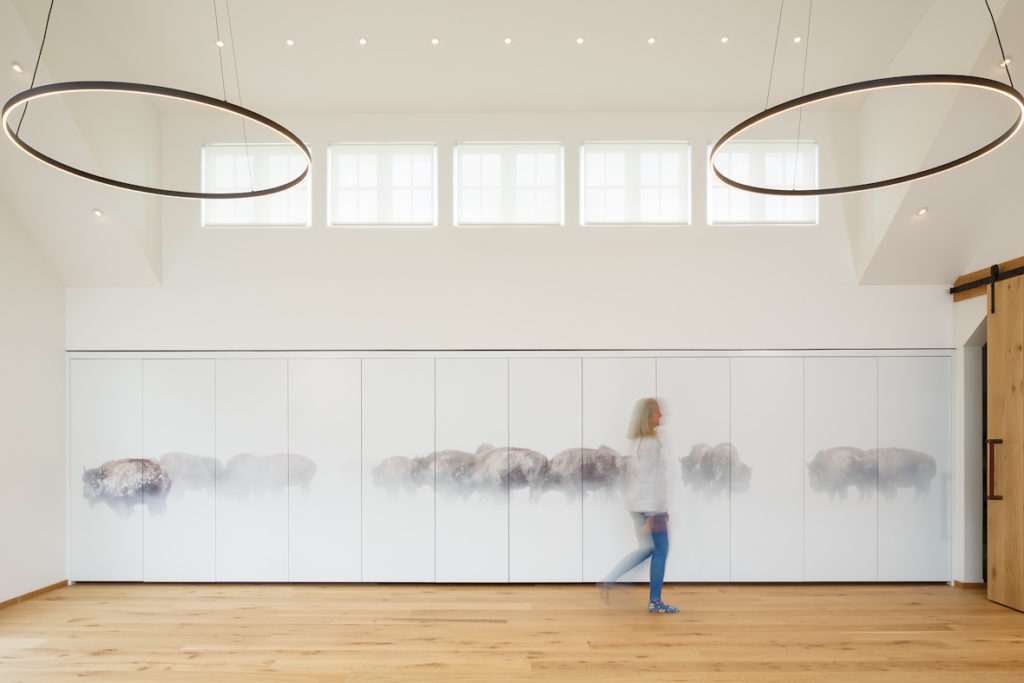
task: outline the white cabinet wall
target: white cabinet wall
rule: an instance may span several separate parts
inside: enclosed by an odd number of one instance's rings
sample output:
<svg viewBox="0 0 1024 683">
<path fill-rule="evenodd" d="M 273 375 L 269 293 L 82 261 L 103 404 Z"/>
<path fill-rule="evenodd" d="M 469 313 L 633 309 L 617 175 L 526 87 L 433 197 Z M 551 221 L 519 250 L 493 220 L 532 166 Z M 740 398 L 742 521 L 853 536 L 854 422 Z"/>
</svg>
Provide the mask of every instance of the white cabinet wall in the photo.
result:
<svg viewBox="0 0 1024 683">
<path fill-rule="evenodd" d="M 634 405 L 639 398 L 655 396 L 656 390 L 656 366 L 654 357 L 641 358 L 583 358 L 583 448 L 590 450 L 608 447 L 623 455 L 631 455 L 627 430 Z M 624 476 L 611 486 L 603 487 L 591 485 L 584 471 L 583 482 L 583 580 L 596 582 L 604 579 L 622 557 L 637 546 L 636 533 L 633 521 L 625 511 Z M 626 573 L 621 580 L 626 581 L 642 580 L 647 570 L 644 564 Z"/>
<path fill-rule="evenodd" d="M 668 495 L 670 503 L 669 550 L 665 580 L 695 582 L 726 582 L 730 581 L 731 473 L 729 466 L 715 470 L 714 465 L 721 465 L 726 448 L 721 445 L 730 443 L 730 358 L 658 358 L 657 363 L 657 393 L 661 400 L 662 424 L 659 430 L 668 460 Z"/>
<path fill-rule="evenodd" d="M 216 475 L 216 581 L 288 581 L 288 388 L 287 359 L 255 359 L 219 359 L 216 363 L 216 456 L 219 464 Z"/>
<path fill-rule="evenodd" d="M 660 398 L 670 520 L 666 581 L 945 581 L 950 578 L 951 356 L 908 351 L 876 353 L 573 353 L 569 352 L 461 353 L 73 354 L 69 362 L 70 574 L 75 581 L 597 582 L 637 543 L 624 499 L 627 428 L 634 402 L 650 395 Z M 646 564 L 622 579 L 646 581 Z"/>
<path fill-rule="evenodd" d="M 513 582 L 578 582 L 582 580 L 583 542 L 583 509 L 581 467 L 573 463 L 570 467 L 511 482 L 509 495 L 509 580 Z M 509 360 L 509 443 L 514 448 L 529 449 L 548 457 L 549 463 L 561 453 L 582 447 L 582 360 L 578 358 L 514 358 Z"/>
<path fill-rule="evenodd" d="M 205 582 L 216 580 L 216 521 L 215 396 L 215 361 L 211 359 L 147 359 L 142 361 L 142 391 L 143 457 L 160 464 L 172 480 L 170 489 L 162 501 L 155 495 L 147 496 L 143 506 L 145 547 L 143 580 Z"/>
<path fill-rule="evenodd" d="M 879 581 L 947 581 L 951 573 L 951 368 L 948 358 L 928 357 L 879 358 L 879 381 L 878 452 L 879 484 L 878 509 Z"/>
<path fill-rule="evenodd" d="M 733 475 L 731 490 L 731 580 L 736 581 L 801 581 L 803 576 L 803 358 L 734 358 L 731 362 L 731 439 L 743 463 L 751 468 L 749 486 L 741 487 L 737 476 Z"/>
<path fill-rule="evenodd" d="M 804 512 L 803 516 L 805 545 L 803 578 L 807 581 L 873 581 L 877 579 L 877 463 L 869 454 L 877 445 L 877 358 L 805 358 Z"/>
<path fill-rule="evenodd" d="M 508 359 L 485 359 L 446 358 L 436 360 L 435 428 L 436 516 L 436 581 L 441 582 L 507 582 L 509 577 L 508 554 L 509 493 L 508 488 Z"/>
<path fill-rule="evenodd" d="M 363 360 L 362 429 L 362 580 L 373 582 L 431 582 L 435 580 L 434 409 L 434 360 L 427 358 L 372 358 Z"/>
<path fill-rule="evenodd" d="M 141 490 L 127 488 L 120 483 L 140 476 L 137 463 L 142 451 L 142 361 L 134 359 L 90 359 L 71 362 L 69 374 L 69 398 L 68 402 L 69 438 L 70 579 L 82 581 L 100 581 L 105 580 L 138 581 L 143 579 L 143 519 Z M 104 468 L 104 462 L 135 460 Z"/>
<path fill-rule="evenodd" d="M 316 582 L 357 582 L 361 580 L 361 418 L 361 368 L 359 359 L 289 359 L 288 364 L 288 435 L 289 447 L 288 496 L 289 580 Z"/>
</svg>

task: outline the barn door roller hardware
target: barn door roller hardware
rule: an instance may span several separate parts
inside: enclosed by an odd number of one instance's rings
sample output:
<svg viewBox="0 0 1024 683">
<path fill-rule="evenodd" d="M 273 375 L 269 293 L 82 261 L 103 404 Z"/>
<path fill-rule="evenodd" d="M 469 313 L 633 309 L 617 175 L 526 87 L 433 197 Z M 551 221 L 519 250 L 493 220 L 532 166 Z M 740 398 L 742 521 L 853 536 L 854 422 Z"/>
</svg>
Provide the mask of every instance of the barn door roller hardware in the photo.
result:
<svg viewBox="0 0 1024 683">
<path fill-rule="evenodd" d="M 991 299 L 990 304 L 992 313 L 995 313 L 995 286 L 996 282 L 1019 276 L 1024 275 L 1024 266 L 1016 267 L 1002 272 L 997 264 L 990 267 L 990 276 L 973 280 L 950 288 L 949 292 L 951 295 L 971 290 L 978 287 L 991 286 Z"/>
</svg>

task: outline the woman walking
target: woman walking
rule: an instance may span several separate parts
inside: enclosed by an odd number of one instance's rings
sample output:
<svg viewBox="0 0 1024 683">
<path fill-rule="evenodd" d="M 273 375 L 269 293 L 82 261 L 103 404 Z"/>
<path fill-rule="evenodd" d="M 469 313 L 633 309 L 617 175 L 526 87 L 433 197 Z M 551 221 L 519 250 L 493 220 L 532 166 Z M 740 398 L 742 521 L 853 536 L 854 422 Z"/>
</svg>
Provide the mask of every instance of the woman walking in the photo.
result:
<svg viewBox="0 0 1024 683">
<path fill-rule="evenodd" d="M 606 593 L 623 574 L 650 558 L 650 588 L 648 613 L 677 613 L 679 608 L 663 603 L 661 596 L 668 550 L 666 472 L 666 465 L 657 431 L 662 416 L 658 400 L 646 397 L 635 404 L 627 435 L 633 442 L 634 455 L 629 465 L 627 491 L 627 504 L 636 528 L 638 547 L 620 561 L 599 586 Z"/>
</svg>

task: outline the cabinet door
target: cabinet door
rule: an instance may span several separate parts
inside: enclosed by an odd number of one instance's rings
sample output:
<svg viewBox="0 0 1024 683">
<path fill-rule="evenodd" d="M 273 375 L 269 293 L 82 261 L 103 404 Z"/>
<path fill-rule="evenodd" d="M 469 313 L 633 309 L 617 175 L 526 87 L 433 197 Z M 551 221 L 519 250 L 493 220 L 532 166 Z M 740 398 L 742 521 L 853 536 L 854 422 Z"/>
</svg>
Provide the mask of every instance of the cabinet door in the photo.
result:
<svg viewBox="0 0 1024 683">
<path fill-rule="evenodd" d="M 441 582 L 508 582 L 508 482 L 509 462 L 508 439 L 508 359 L 475 359 L 445 358 L 436 360 L 435 450 L 436 454 L 436 581 Z"/>
<path fill-rule="evenodd" d="M 216 464 L 215 453 L 215 361 L 211 359 L 180 359 L 148 359 L 143 361 L 143 451 L 146 458 L 159 464 L 171 481 L 164 498 L 147 494 L 144 507 L 145 549 L 145 581 L 213 581 L 215 577 Z"/>
<path fill-rule="evenodd" d="M 353 582 L 361 579 L 360 527 L 361 503 L 361 380 L 359 359 L 290 359 L 288 363 L 289 457 L 288 481 L 289 501 L 289 577 L 290 581 Z"/>
<path fill-rule="evenodd" d="M 69 369 L 70 481 L 70 526 L 71 548 L 70 578 L 75 581 L 139 581 L 143 579 L 143 489 L 150 485 L 157 487 L 162 485 L 151 469 L 142 462 L 142 360 L 73 359 Z"/>
<path fill-rule="evenodd" d="M 581 359 L 516 358 L 509 361 L 509 433 L 510 437 L 509 548 L 510 582 L 578 582 L 582 580 L 582 519 L 581 468 L 579 462 L 563 461 L 564 467 L 550 469 L 555 454 L 581 448 L 582 410 Z"/>
<path fill-rule="evenodd" d="M 951 359 L 947 357 L 879 357 L 879 384 L 878 469 L 879 507 L 878 511 L 879 581 L 947 581 L 951 578 L 950 461 L 951 423 Z"/>
<path fill-rule="evenodd" d="M 287 360 L 281 359 L 217 359 L 216 365 L 216 450 L 221 466 L 217 469 L 216 510 L 217 581 L 288 581 L 288 491 Z"/>
<path fill-rule="evenodd" d="M 805 359 L 805 403 L 804 533 L 805 537 L 804 576 L 805 581 L 874 581 L 877 577 L 877 460 L 870 455 L 877 442 L 877 360 L 873 358 L 836 358 L 823 357 Z"/>
<path fill-rule="evenodd" d="M 731 580 L 736 581 L 800 581 L 803 577 L 803 358 L 734 358 L 731 363 L 732 439 L 738 458 L 748 470 L 734 465 L 732 469 L 732 489 Z"/>
<path fill-rule="evenodd" d="M 728 581 L 730 566 L 730 501 L 731 459 L 729 454 L 730 424 L 730 371 L 728 358 L 659 358 L 657 364 L 657 382 L 663 417 L 659 431 L 668 463 L 669 532 L 670 548 L 666 570 L 666 581 Z"/>
<path fill-rule="evenodd" d="M 583 564 L 585 582 L 602 580 L 622 557 L 637 547 L 636 533 L 624 497 L 625 473 L 593 468 L 593 473 L 588 471 L 587 458 L 602 458 L 609 450 L 622 457 L 630 454 L 630 444 L 627 434 L 628 423 L 635 403 L 640 399 L 655 396 L 656 370 L 654 358 L 585 358 L 583 362 Z M 649 577 L 649 568 L 646 563 L 621 577 L 626 581 L 644 581 Z"/>
<path fill-rule="evenodd" d="M 435 580 L 434 415 L 434 361 L 430 359 L 408 358 L 363 360 L 363 487 L 362 540 L 363 580 L 381 582 L 426 582 Z"/>
</svg>

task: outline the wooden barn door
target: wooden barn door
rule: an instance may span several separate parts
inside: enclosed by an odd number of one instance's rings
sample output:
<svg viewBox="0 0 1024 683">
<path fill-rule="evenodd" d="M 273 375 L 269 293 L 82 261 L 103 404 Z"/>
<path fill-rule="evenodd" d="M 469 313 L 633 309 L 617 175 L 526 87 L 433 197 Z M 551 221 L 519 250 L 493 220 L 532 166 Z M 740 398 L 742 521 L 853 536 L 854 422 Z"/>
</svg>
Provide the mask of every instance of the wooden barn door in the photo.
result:
<svg viewBox="0 0 1024 683">
<path fill-rule="evenodd" d="M 987 320 L 988 352 L 988 440 L 986 456 L 988 460 L 987 501 L 987 590 L 989 599 L 1024 612 L 1024 277 L 1012 277 L 995 283 L 994 289 L 989 289 L 989 310 Z"/>
</svg>

